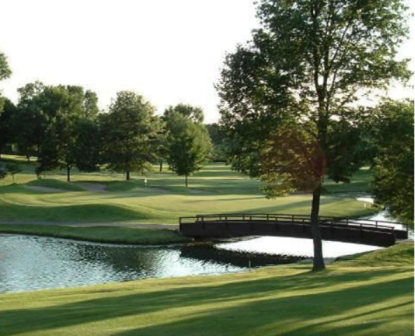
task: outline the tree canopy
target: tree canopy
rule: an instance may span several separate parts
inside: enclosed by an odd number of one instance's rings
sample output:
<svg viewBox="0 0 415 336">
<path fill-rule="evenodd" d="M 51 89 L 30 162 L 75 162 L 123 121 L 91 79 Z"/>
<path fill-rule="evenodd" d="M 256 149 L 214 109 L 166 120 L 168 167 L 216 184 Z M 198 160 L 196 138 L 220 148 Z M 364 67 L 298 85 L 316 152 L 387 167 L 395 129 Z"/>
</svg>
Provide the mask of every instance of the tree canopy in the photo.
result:
<svg viewBox="0 0 415 336">
<path fill-rule="evenodd" d="M 234 168 L 254 176 L 264 176 L 263 163 L 260 159 L 262 152 L 266 151 L 279 125 L 289 123 L 301 132 L 307 132 L 318 145 L 325 159 L 326 172 L 337 181 L 347 181 L 350 175 L 358 166 L 357 150 L 347 151 L 346 139 L 353 139 L 354 126 L 360 117 L 356 107 L 364 96 L 369 97 L 373 90 L 387 87 L 393 79 L 408 80 L 411 74 L 407 67 L 408 59 L 397 61 L 396 56 L 399 45 L 408 35 L 406 8 L 402 0 L 382 0 L 366 1 L 344 0 L 307 0 L 303 1 L 285 0 L 261 0 L 258 5 L 258 16 L 263 27 L 253 32 L 252 40 L 246 45 L 238 46 L 236 52 L 227 56 L 218 89 L 221 99 L 221 121 L 228 138 L 230 155 Z M 311 216 L 314 245 L 314 270 L 324 269 L 318 218 L 323 175 L 313 191 Z M 293 184 L 296 169 L 287 173 L 282 165 L 281 183 Z M 339 132 L 348 136 L 338 137 Z M 350 159 L 344 159 L 348 155 Z"/>
<path fill-rule="evenodd" d="M 171 170 L 175 172 L 180 176 L 185 176 L 185 186 L 188 187 L 188 176 L 201 169 L 202 165 L 207 162 L 211 154 L 212 146 L 209 134 L 205 126 L 201 124 L 193 122 L 191 119 L 180 113 L 176 112 L 169 115 L 166 126 L 168 131 L 168 151 L 167 160 Z"/>
<path fill-rule="evenodd" d="M 102 114 L 100 121 L 103 141 L 102 145 L 104 158 L 103 159 L 108 165 L 109 169 L 119 172 L 125 172 L 127 181 L 130 179 L 130 172 L 134 172 L 144 173 L 151 170 L 151 162 L 155 161 L 157 157 L 156 144 L 156 138 L 160 128 L 160 124 L 158 120 L 155 116 L 155 108 L 141 96 L 131 91 L 122 91 L 117 94 L 115 101 L 111 104 L 108 114 Z"/>
<path fill-rule="evenodd" d="M 375 112 L 374 128 L 376 133 L 375 140 L 377 147 L 377 152 L 374 165 L 375 177 L 372 185 L 376 202 L 387 207 L 392 215 L 402 220 L 413 224 L 414 216 L 414 101 L 385 101 Z"/>
</svg>

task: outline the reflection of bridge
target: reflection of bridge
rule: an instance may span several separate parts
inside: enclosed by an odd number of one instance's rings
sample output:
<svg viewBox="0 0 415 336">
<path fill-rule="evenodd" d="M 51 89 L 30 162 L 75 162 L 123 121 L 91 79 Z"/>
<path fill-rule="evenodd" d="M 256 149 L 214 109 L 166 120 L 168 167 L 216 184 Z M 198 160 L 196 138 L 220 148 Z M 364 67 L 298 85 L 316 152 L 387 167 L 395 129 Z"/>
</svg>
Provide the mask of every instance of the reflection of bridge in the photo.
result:
<svg viewBox="0 0 415 336">
<path fill-rule="evenodd" d="M 222 238 L 248 236 L 271 236 L 305 238 L 312 238 L 310 220 L 310 216 L 298 215 L 268 214 L 219 214 L 215 215 L 198 215 L 194 217 L 180 217 L 180 232 L 185 236 L 197 238 Z M 360 221 L 349 219 L 320 216 L 319 220 L 322 239 L 326 240 L 343 242 L 356 243 L 379 246 L 389 246 L 395 244 L 396 239 L 408 239 L 408 231 L 406 226 L 402 224 L 383 221 L 364 220 Z"/>
</svg>

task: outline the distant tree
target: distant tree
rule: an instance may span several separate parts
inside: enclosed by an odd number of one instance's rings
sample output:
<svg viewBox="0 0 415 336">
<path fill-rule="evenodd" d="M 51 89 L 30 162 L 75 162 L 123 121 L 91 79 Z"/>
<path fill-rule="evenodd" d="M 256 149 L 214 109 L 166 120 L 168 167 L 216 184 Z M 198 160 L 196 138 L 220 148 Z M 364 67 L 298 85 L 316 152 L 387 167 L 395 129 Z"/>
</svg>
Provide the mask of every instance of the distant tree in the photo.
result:
<svg viewBox="0 0 415 336">
<path fill-rule="evenodd" d="M 97 169 L 99 157 L 99 134 L 96 122 L 91 115 L 85 113 L 85 96 L 83 88 L 78 86 L 60 86 L 54 86 L 46 87 L 42 95 L 45 102 L 43 109 L 47 111 L 47 115 L 54 115 L 54 118 L 47 123 L 47 127 L 39 149 L 38 160 L 40 164 L 38 173 L 58 168 L 67 170 L 67 181 L 70 182 L 71 178 L 71 169 L 76 166 L 80 171 L 92 171 Z"/>
<path fill-rule="evenodd" d="M 125 172 L 126 176 L 126 180 L 130 180 L 130 173 L 133 172 L 145 173 L 151 169 L 151 163 L 157 159 L 156 144 L 155 144 L 160 127 L 160 125 L 154 114 L 156 109 L 141 96 L 131 91 L 120 91 L 109 109 L 109 113 L 101 116 L 101 130 L 103 138 L 102 142 L 104 162 L 108 164 L 109 169 L 119 172 Z"/>
<path fill-rule="evenodd" d="M 0 180 L 5 178 L 7 175 L 7 171 L 1 164 L 0 166 Z"/>
<path fill-rule="evenodd" d="M 18 89 L 19 98 L 17 105 L 17 111 L 15 119 L 15 124 L 19 131 L 16 136 L 16 140 L 19 150 L 26 155 L 29 160 L 31 155 L 38 155 L 39 150 L 45 136 L 46 130 L 50 122 L 54 119 L 56 112 L 56 108 L 45 108 L 45 105 L 51 105 L 50 102 L 46 101 L 45 92 L 46 86 L 42 83 L 38 81 L 37 82 L 26 84 L 25 86 Z"/>
<path fill-rule="evenodd" d="M 222 102 L 221 111 L 221 122 L 230 141 L 229 150 L 233 168 L 257 177 L 264 174 L 260 157 L 278 127 L 287 123 L 294 124 L 296 128 L 309 133 L 318 144 L 325 158 L 328 175 L 338 181 L 347 181 L 356 166 L 354 156 L 352 161 L 331 156 L 337 152 L 344 156 L 347 148 L 335 133 L 339 130 L 352 138 L 353 125 L 360 119 L 354 107 L 363 95 L 374 89 L 387 87 L 392 79 L 407 80 L 411 73 L 407 68 L 408 60 L 396 61 L 397 49 L 402 40 L 408 36 L 406 8 L 402 0 L 345 1 L 331 0 L 326 1 L 316 0 L 260 0 L 258 6 L 258 15 L 263 28 L 254 31 L 252 41 L 247 46 L 239 46 L 235 53 L 228 55 L 218 88 Z M 325 269 L 322 248 L 321 234 L 318 219 L 323 178 L 315 186 L 311 206 L 311 223 L 314 248 L 313 271 Z M 290 183 L 292 176 L 286 176 L 280 183 Z"/>
<path fill-rule="evenodd" d="M 212 148 L 210 137 L 208 131 L 204 125 L 192 122 L 189 118 L 180 113 L 171 113 L 167 122 L 167 127 L 169 131 L 168 142 L 169 153 L 167 159 L 170 169 L 179 175 L 185 177 L 185 186 L 188 187 L 188 177 L 195 172 L 201 169 L 202 165 L 207 162 L 210 156 Z"/>
<path fill-rule="evenodd" d="M 220 126 L 216 123 L 211 123 L 213 124 L 207 124 L 205 125 L 208 131 L 213 145 L 213 149 L 212 160 L 218 162 L 227 162 L 225 147 L 226 147 L 226 143 L 224 138 L 224 134 Z"/>
<path fill-rule="evenodd" d="M 392 215 L 406 222 L 413 223 L 414 219 L 414 106 L 414 101 L 386 101 L 376 110 L 375 121 L 377 153 L 375 158 L 374 173 L 375 171 L 374 180 L 372 186 L 376 202 L 387 207 Z"/>
<path fill-rule="evenodd" d="M 2 148 L 6 143 L 9 136 L 10 130 L 10 109 L 2 114 L 4 106 L 7 102 L 11 103 L 10 101 L 6 101 L 3 97 L 0 90 L 0 156 Z M 8 64 L 6 56 L 0 50 L 0 81 L 9 78 L 12 73 Z"/>
<path fill-rule="evenodd" d="M 14 163 L 9 163 L 7 164 L 6 165 L 6 170 L 11 176 L 12 174 L 12 178 L 13 184 L 15 181 L 15 175 L 21 172 L 22 172 L 22 170 L 20 166 L 18 164 Z"/>
<path fill-rule="evenodd" d="M 4 99 L 3 109 L 0 113 L 0 159 L 1 155 L 3 148 L 4 150 L 5 145 L 10 144 L 15 138 L 17 130 L 15 125 L 14 120 L 16 116 L 17 110 L 16 106 L 9 99 L 5 98 Z"/>
<path fill-rule="evenodd" d="M 204 117 L 203 111 L 201 108 L 186 104 L 179 104 L 175 106 L 171 106 L 165 110 L 164 115 L 164 119 L 168 119 L 171 115 L 175 113 L 179 113 L 190 120 L 195 123 L 203 123 Z"/>
<path fill-rule="evenodd" d="M 99 112 L 98 101 L 98 97 L 96 93 L 90 90 L 86 90 L 85 93 L 83 103 L 83 109 L 84 117 L 88 119 L 95 119 L 97 116 Z"/>
</svg>

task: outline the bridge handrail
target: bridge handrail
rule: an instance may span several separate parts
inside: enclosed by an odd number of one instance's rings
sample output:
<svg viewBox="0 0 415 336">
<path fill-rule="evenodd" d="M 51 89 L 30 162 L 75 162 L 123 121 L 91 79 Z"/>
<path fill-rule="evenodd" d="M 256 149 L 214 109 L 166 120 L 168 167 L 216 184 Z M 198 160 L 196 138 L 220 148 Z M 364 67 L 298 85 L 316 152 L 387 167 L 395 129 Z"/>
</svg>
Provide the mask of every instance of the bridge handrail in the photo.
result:
<svg viewBox="0 0 415 336">
<path fill-rule="evenodd" d="M 310 223 L 310 215 L 278 214 L 249 213 L 235 213 L 231 214 L 203 214 L 194 216 L 180 217 L 179 220 L 180 225 L 185 224 L 191 224 L 184 221 L 191 218 L 195 222 L 201 221 L 202 222 L 212 221 L 218 220 L 227 222 L 230 221 L 240 220 L 250 222 L 256 220 L 279 221 L 289 221 L 295 224 L 301 224 Z M 368 227 L 372 227 L 382 229 L 386 229 L 394 231 L 395 227 L 390 225 L 403 225 L 408 231 L 408 227 L 405 224 L 385 221 L 367 220 L 363 220 L 366 222 L 358 222 L 352 219 L 348 218 L 324 216 L 319 216 L 319 221 L 327 225 L 339 225 L 356 226 L 361 228 Z M 381 225 L 383 224 L 390 224 L 388 225 Z"/>
</svg>

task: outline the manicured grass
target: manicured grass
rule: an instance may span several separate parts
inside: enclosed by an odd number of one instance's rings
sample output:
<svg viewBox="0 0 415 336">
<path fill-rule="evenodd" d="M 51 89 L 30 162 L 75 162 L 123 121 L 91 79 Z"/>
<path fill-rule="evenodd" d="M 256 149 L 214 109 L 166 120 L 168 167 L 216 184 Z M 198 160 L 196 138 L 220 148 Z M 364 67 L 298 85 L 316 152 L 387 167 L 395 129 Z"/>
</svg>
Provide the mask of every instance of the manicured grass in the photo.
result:
<svg viewBox="0 0 415 336">
<path fill-rule="evenodd" d="M 324 184 L 324 188 L 325 192 L 330 193 L 370 193 L 371 189 L 370 184 L 373 179 L 373 171 L 368 168 L 370 167 L 364 167 L 358 171 L 353 177 L 349 183 L 335 183 L 334 181 L 327 179 Z"/>
<path fill-rule="evenodd" d="M 177 224 L 179 216 L 193 216 L 197 214 L 254 212 L 306 214 L 310 214 L 311 194 L 297 194 L 272 200 L 266 199 L 260 189 L 262 183 L 232 171 L 223 164 L 210 164 L 190 178 L 190 188 L 185 188 L 183 179 L 166 170 L 161 173 L 154 173 L 148 177 L 148 186 L 144 187 L 143 176 L 135 176 L 131 182 L 123 181 L 123 175 L 107 172 L 89 173 L 81 173 L 74 170 L 72 176 L 73 183 L 65 183 L 65 172 L 57 171 L 47 175 L 45 179 L 37 180 L 34 173 L 35 163 L 23 163 L 23 172 L 15 177 L 18 184 L 11 185 L 11 177 L 0 182 L 0 220 L 80 222 L 108 223 L 112 222 Z M 321 215 L 354 217 L 369 215 L 377 210 L 351 197 L 338 197 L 329 194 L 322 197 L 321 208 Z M 75 182 L 90 182 L 100 184 L 104 187 L 99 191 L 90 190 L 86 187 L 78 185 Z M 56 192 L 45 190 L 35 190 L 25 187 L 34 185 L 61 189 Z"/>
<path fill-rule="evenodd" d="M 28 186 L 44 187 L 49 188 L 59 189 L 65 191 L 85 191 L 85 189 L 78 185 L 54 179 L 40 179 L 36 180 L 33 180 L 25 184 Z"/>
<path fill-rule="evenodd" d="M 142 228 L 120 227 L 80 227 L 58 226 L 32 225 L 10 225 L 0 224 L 0 233 L 14 233 L 56 237 L 59 238 L 65 238 L 88 241 L 105 243 L 128 244 L 154 245 L 191 242 L 190 239 L 182 236 L 175 231 L 164 229 L 150 229 Z"/>
<path fill-rule="evenodd" d="M 157 280 L 153 279 L 88 287 L 13 294 L 0 295 L 0 335 L 61 336 L 89 335 L 94 336 L 178 336 L 273 336 L 282 335 L 301 336 L 305 335 L 334 336 L 342 335 L 365 336 L 413 336 L 413 244 L 402 244 L 388 249 L 358 257 L 348 261 L 333 263 L 325 272 L 313 273 L 309 271 L 309 265 L 292 265 L 264 268 L 245 273 L 217 276 L 202 276 Z"/>
</svg>

